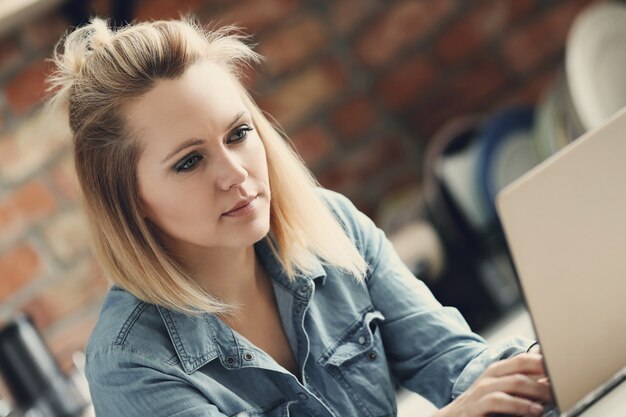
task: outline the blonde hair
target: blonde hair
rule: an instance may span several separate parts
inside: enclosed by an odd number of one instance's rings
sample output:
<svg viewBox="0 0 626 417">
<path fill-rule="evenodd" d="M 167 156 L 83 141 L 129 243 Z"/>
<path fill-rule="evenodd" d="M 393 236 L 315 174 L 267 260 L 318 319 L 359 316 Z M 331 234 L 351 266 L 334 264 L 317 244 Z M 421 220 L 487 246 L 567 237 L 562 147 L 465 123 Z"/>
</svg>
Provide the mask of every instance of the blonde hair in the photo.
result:
<svg viewBox="0 0 626 417">
<path fill-rule="evenodd" d="M 203 59 L 220 65 L 234 77 L 266 150 L 272 198 L 270 208 L 270 236 L 265 237 L 289 278 L 293 280 L 297 273 L 311 272 L 315 257 L 362 281 L 368 267 L 363 257 L 315 191 L 317 183 L 302 161 L 264 115 L 240 82 L 242 68 L 257 62 L 261 57 L 243 42 L 247 38 L 231 26 L 209 31 L 191 19 L 137 23 L 112 31 L 104 20 L 95 18 L 89 23 L 60 39 L 52 57 L 57 69 L 49 78 L 51 97 L 48 103 L 50 107 L 66 106 L 73 139 L 75 164 L 95 253 L 110 281 L 145 301 L 191 314 L 207 311 L 219 314 L 231 312 L 234 307 L 205 292 L 178 261 L 161 246 L 140 211 L 135 165 L 142 151 L 128 130 L 120 110 L 123 105 L 149 91 L 158 79 L 177 79 L 191 65 Z"/>
</svg>

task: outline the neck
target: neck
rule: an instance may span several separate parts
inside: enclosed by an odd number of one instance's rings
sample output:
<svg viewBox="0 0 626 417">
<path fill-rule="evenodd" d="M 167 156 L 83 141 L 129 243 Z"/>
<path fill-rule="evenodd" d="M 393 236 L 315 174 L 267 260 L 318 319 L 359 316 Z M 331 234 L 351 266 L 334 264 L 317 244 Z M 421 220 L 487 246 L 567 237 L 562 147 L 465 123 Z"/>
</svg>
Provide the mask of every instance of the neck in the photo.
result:
<svg viewBox="0 0 626 417">
<path fill-rule="evenodd" d="M 267 276 L 255 253 L 253 245 L 245 248 L 212 248 L 208 250 L 204 248 L 186 248 L 185 255 L 182 259 L 191 274 L 208 293 L 226 303 L 239 306 L 245 311 L 249 309 L 260 295 L 265 293 L 268 288 Z M 232 316 L 239 316 L 241 312 L 238 308 Z"/>
</svg>

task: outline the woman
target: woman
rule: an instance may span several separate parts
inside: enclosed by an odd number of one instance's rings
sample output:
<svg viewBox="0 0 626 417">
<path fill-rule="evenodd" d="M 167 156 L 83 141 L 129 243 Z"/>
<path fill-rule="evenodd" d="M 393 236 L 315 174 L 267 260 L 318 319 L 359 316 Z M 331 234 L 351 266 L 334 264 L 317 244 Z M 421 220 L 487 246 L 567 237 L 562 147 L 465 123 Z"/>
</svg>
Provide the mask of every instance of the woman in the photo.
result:
<svg viewBox="0 0 626 417">
<path fill-rule="evenodd" d="M 96 19 L 62 39 L 54 57 L 57 69 L 51 78 L 52 105 L 66 103 L 73 138 L 75 162 L 96 254 L 113 285 L 103 305 L 100 318 L 88 344 L 86 371 L 97 416 L 395 416 L 395 382 L 426 397 L 440 408 L 438 416 L 483 416 L 494 412 L 537 416 L 550 396 L 539 354 L 524 353 L 530 343 L 518 338 L 490 349 L 481 338 L 471 332 L 457 310 L 440 306 L 425 286 L 404 267 L 382 232 L 342 195 L 320 188 L 300 160 L 263 115 L 238 79 L 241 68 L 260 59 L 237 34 L 227 28 L 208 32 L 190 20 L 141 23 L 112 32 L 103 20 Z"/>
</svg>

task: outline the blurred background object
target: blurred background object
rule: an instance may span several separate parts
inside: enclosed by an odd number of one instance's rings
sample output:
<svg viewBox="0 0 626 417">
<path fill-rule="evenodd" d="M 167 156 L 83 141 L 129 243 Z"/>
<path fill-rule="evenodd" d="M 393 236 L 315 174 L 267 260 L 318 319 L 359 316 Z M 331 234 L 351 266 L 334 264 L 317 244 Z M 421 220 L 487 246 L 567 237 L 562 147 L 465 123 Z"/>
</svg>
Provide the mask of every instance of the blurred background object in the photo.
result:
<svg viewBox="0 0 626 417">
<path fill-rule="evenodd" d="M 0 322 L 9 321 L 23 310 L 31 316 L 66 376 L 76 368 L 72 355 L 84 349 L 108 286 L 90 252 L 71 155 L 71 143 L 60 114 L 44 117 L 40 112 L 53 44 L 68 30 L 87 21 L 90 15 L 108 16 L 116 26 L 132 21 L 175 18 L 189 12 L 205 23 L 238 25 L 251 35 L 257 51 L 267 57 L 264 64 L 247 73 L 245 82 L 262 108 L 275 116 L 322 185 L 345 194 L 386 231 L 410 269 L 427 283 L 442 303 L 457 306 L 475 330 L 482 331 L 520 302 L 516 279 L 492 204 L 496 191 L 537 162 L 547 158 L 626 103 L 624 1 L 577 0 L 482 0 L 469 2 L 460 0 L 346 0 L 324 1 L 282 0 L 0 0 Z M 0 398 L 8 398 L 8 390 L 0 384 Z"/>
<path fill-rule="evenodd" d="M 27 417 L 77 417 L 82 416 L 88 405 L 88 397 L 85 397 L 73 380 L 65 376 L 61 371 L 56 360 L 50 352 L 46 344 L 28 316 L 20 315 L 0 329 L 0 373 L 6 382 L 14 403 L 15 413 L 19 413 Z"/>
</svg>

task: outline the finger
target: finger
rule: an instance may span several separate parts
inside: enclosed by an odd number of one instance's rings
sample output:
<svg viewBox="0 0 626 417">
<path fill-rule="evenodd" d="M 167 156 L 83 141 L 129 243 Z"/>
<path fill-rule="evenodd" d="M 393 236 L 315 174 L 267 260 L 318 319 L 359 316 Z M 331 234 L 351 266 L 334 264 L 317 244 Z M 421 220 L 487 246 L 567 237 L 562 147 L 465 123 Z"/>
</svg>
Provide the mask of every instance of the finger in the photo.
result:
<svg viewBox="0 0 626 417">
<path fill-rule="evenodd" d="M 489 415 L 492 413 L 497 413 L 510 414 L 518 416 L 540 416 L 543 412 L 543 406 L 540 404 L 527 399 L 512 396 L 503 392 L 495 392 L 483 397 L 479 402 L 479 415 Z"/>
<path fill-rule="evenodd" d="M 515 374 L 502 377 L 489 379 L 488 382 L 484 388 L 486 392 L 502 391 L 508 394 L 540 402 L 547 402 L 551 401 L 551 394 L 550 389 L 547 385 L 537 382 L 536 377 L 532 377 L 522 374 Z"/>
<path fill-rule="evenodd" d="M 533 375 L 546 375 L 542 360 L 542 356 L 534 353 L 523 353 L 511 358 L 492 363 L 487 369 L 485 373 L 488 376 L 499 377 L 517 373 Z"/>
</svg>

